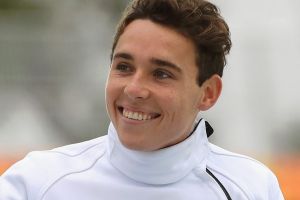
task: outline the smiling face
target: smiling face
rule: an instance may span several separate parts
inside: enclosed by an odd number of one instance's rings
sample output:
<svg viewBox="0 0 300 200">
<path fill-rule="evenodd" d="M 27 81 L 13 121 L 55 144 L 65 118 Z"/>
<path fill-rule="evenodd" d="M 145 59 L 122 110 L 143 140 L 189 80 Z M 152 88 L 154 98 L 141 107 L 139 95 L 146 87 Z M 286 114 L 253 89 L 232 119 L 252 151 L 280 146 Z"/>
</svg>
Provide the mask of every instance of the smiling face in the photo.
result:
<svg viewBox="0 0 300 200">
<path fill-rule="evenodd" d="M 195 48 L 191 40 L 178 33 L 174 30 L 145 19 L 138 19 L 130 23 L 125 29 L 123 34 L 121 35 L 114 51 L 111 67 L 106 86 L 106 99 L 107 109 L 111 120 L 118 133 L 119 138 L 123 145 L 133 150 L 151 151 L 163 148 L 178 143 L 188 137 L 193 127 L 194 120 L 199 110 L 206 109 L 203 105 L 206 91 L 205 86 L 199 87 L 196 80 L 198 72 L 196 65 L 196 59 Z"/>
</svg>

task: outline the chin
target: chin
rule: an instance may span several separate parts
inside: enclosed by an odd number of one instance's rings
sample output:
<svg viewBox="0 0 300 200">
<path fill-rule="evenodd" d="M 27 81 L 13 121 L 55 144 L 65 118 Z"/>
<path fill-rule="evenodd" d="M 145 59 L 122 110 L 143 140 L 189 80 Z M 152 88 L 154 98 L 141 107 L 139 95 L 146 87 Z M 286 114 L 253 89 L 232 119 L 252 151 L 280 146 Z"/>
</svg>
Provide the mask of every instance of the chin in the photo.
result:
<svg viewBox="0 0 300 200">
<path fill-rule="evenodd" d="M 131 143 L 133 142 L 129 143 L 126 143 L 122 142 L 122 143 L 126 148 L 137 151 L 147 151 L 145 147 L 140 144 L 136 143 Z"/>
<path fill-rule="evenodd" d="M 153 149 L 147 145 L 144 145 L 143 142 L 135 140 L 134 141 L 132 140 L 124 140 L 120 139 L 120 140 L 123 145 L 124 146 L 129 149 L 131 150 L 140 151 L 153 151 Z"/>
</svg>

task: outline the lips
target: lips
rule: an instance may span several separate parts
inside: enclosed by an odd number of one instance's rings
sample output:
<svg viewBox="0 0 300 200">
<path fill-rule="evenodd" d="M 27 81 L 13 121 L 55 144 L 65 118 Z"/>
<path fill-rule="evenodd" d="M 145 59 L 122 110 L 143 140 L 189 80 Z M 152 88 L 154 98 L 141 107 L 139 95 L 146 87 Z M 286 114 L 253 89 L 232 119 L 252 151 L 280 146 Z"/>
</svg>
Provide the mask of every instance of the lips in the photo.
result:
<svg viewBox="0 0 300 200">
<path fill-rule="evenodd" d="M 140 111 L 134 111 L 130 109 L 122 107 L 118 107 L 119 112 L 123 115 L 122 116 L 127 118 L 130 119 L 134 120 L 143 121 L 154 119 L 160 116 L 160 114 L 158 113 L 148 113 Z"/>
</svg>

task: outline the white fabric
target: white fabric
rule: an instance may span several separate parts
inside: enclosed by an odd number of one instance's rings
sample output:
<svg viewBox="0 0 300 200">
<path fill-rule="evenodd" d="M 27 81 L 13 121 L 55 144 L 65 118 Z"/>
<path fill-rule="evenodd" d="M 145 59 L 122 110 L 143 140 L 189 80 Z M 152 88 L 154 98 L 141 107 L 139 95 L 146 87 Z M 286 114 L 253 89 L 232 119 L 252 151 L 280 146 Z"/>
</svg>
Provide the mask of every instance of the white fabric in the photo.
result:
<svg viewBox="0 0 300 200">
<path fill-rule="evenodd" d="M 150 184 L 167 184 L 177 182 L 188 174 L 194 167 L 201 167 L 201 170 L 205 171 L 205 159 L 208 149 L 208 142 L 205 133 L 199 132 L 205 130 L 204 127 L 198 129 L 195 134 L 193 134 L 183 142 L 173 146 L 153 152 L 143 152 L 130 150 L 122 146 L 112 125 L 110 127 L 109 136 L 110 138 L 108 143 L 109 147 L 108 155 L 113 166 L 129 177 L 140 182 Z M 206 124 L 202 123 L 199 125 L 202 126 Z"/>
<path fill-rule="evenodd" d="M 260 163 L 250 158 L 229 152 L 209 143 L 206 136 L 205 123 L 203 119 L 194 133 L 184 141 L 176 145 L 153 152 L 140 152 L 127 149 L 119 141 L 114 127 L 110 125 L 108 135 L 89 141 L 62 147 L 50 151 L 32 152 L 21 161 L 15 164 L 0 177 L 0 200 L 80 200 L 84 199 L 91 200 L 151 200 L 155 199 L 170 200 L 214 200 L 227 199 L 221 188 L 211 176 L 206 173 L 206 167 L 216 176 L 228 191 L 233 200 L 282 200 L 283 198 L 276 178 L 270 170 Z"/>
</svg>

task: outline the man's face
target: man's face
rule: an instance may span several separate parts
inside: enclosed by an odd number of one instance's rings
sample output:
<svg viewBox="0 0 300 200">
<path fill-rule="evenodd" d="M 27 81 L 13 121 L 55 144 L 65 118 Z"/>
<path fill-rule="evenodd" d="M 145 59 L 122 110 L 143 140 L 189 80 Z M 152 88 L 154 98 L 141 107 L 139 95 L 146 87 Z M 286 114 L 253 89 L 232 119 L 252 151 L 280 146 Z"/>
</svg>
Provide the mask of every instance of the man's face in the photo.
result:
<svg viewBox="0 0 300 200">
<path fill-rule="evenodd" d="M 151 151 L 163 148 L 177 143 L 185 139 L 189 134 L 193 127 L 194 120 L 199 110 L 199 103 L 203 95 L 202 88 L 197 85 L 196 79 L 198 72 L 196 65 L 196 59 L 195 48 L 191 40 L 169 28 L 155 23 L 149 20 L 140 19 L 132 22 L 127 26 L 124 32 L 120 37 L 115 49 L 106 87 L 106 102 L 109 115 L 117 131 L 119 138 L 123 145 L 133 150 Z"/>
</svg>

